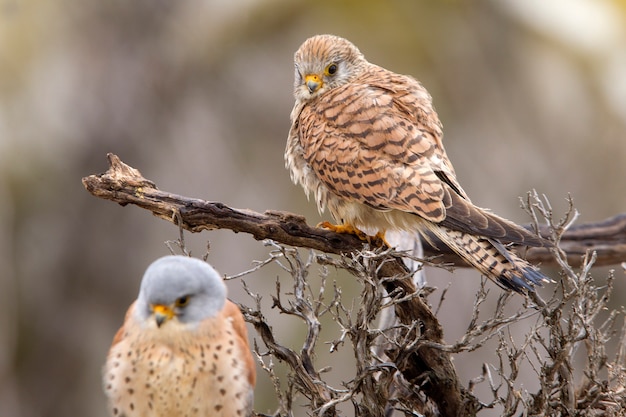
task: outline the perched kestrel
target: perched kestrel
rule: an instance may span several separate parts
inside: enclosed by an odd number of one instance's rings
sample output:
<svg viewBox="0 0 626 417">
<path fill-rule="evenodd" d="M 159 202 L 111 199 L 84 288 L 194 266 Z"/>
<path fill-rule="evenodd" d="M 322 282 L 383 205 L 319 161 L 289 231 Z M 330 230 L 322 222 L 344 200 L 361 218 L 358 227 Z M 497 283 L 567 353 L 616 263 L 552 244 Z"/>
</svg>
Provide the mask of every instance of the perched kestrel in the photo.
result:
<svg viewBox="0 0 626 417">
<path fill-rule="evenodd" d="M 520 292 L 533 289 L 536 284 L 549 280 L 533 266 L 508 250 L 504 245 L 510 243 L 531 246 L 549 246 L 550 242 L 505 219 L 473 205 L 460 185 L 442 144 L 442 126 L 432 105 L 432 99 L 424 87 L 412 77 L 395 73 L 368 62 L 356 46 L 342 38 L 330 35 L 319 35 L 306 40 L 295 54 L 295 105 L 291 114 L 291 125 L 285 153 L 285 160 L 293 181 L 302 185 L 307 195 L 313 194 L 321 213 L 327 208 L 340 226 L 333 226 L 337 231 L 372 230 L 382 233 L 391 229 L 432 233 L 483 274 L 502 286 Z"/>
<path fill-rule="evenodd" d="M 247 417 L 251 412 L 255 379 L 255 367 L 248 343 L 244 320 L 237 306 L 226 298 L 226 287 L 218 273 L 209 265 L 201 260 L 180 256 L 167 256 L 157 260 L 149 266 L 143 277 L 138 298 L 129 308 L 124 323 L 115 336 L 104 369 L 104 386 L 112 416 L 170 417 L 199 416 Z"/>
</svg>

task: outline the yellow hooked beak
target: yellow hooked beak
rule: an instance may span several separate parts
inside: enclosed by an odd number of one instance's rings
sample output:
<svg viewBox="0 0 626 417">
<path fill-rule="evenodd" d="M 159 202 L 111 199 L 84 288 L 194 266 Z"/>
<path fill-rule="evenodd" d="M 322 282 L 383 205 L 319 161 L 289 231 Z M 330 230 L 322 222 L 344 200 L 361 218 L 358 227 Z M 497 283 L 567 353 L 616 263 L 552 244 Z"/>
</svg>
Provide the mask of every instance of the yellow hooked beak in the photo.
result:
<svg viewBox="0 0 626 417">
<path fill-rule="evenodd" d="M 172 308 L 164 305 L 157 304 L 152 306 L 152 310 L 158 327 L 160 327 L 164 322 L 173 318 L 175 314 Z"/>
<path fill-rule="evenodd" d="M 307 87 L 309 91 L 309 93 L 313 93 L 323 86 L 323 82 L 320 76 L 316 74 L 309 74 L 304 77 L 304 83 Z"/>
</svg>

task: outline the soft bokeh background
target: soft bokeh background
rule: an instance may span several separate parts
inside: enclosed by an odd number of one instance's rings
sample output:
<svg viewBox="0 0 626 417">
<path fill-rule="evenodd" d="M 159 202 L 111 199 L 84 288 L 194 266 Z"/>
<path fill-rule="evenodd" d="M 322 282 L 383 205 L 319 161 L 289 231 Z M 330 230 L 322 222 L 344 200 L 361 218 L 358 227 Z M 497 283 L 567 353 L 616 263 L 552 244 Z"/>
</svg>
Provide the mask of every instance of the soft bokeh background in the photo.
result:
<svg viewBox="0 0 626 417">
<path fill-rule="evenodd" d="M 396 71 L 415 75 L 429 89 L 444 125 L 446 148 L 463 186 L 475 202 L 517 222 L 528 222 L 517 199 L 533 187 L 550 198 L 558 214 L 564 212 L 566 194 L 571 193 L 584 221 L 595 221 L 626 210 L 626 2 L 619 0 L 574 0 L 390 1 L 198 0 L 168 1 L 33 0 L 0 0 L 0 345 L 0 416 L 106 416 L 99 372 L 112 337 L 136 293 L 143 270 L 154 259 L 169 252 L 163 242 L 177 237 L 177 228 L 134 207 L 123 207 L 92 197 L 81 187 L 81 177 L 106 170 L 106 152 L 114 152 L 164 190 L 256 210 L 276 209 L 305 214 L 312 224 L 321 220 L 312 203 L 307 202 L 301 189 L 291 184 L 282 163 L 292 101 L 292 54 L 307 36 L 328 32 L 344 36 L 356 43 L 371 61 Z M 252 260 L 266 258 L 267 248 L 247 236 L 219 230 L 186 237 L 190 248 L 199 257 L 211 241 L 210 262 L 227 275 L 250 268 Z M 450 342 L 463 332 L 479 280 L 475 272 L 431 270 L 428 283 L 441 288 L 453 282 L 440 316 Z M 456 360 L 463 383 L 480 373 L 480 363 L 493 360 L 488 349 Z M 245 278 L 268 301 L 278 271 L 267 270 Z M 266 376 L 261 375 L 256 407 L 261 412 L 273 411 L 276 403 Z M 249 302 L 237 280 L 228 283 L 235 301 Z M 320 364 L 342 369 L 346 360 L 320 355 Z M 298 332 L 288 328 L 281 333 L 285 343 L 299 346 Z M 626 286 L 620 272 L 615 307 L 626 294 Z M 352 281 L 340 279 L 348 295 Z M 607 270 L 595 272 L 601 283 Z M 349 379 L 349 369 L 337 380 Z"/>
</svg>

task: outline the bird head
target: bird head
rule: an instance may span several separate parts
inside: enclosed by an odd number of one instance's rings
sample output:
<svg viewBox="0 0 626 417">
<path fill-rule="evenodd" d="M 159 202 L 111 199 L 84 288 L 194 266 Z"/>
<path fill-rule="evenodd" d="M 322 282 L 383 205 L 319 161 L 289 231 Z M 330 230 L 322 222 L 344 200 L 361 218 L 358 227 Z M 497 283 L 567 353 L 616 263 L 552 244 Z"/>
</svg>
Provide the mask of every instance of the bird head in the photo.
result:
<svg viewBox="0 0 626 417">
<path fill-rule="evenodd" d="M 365 68 L 367 62 L 357 47 L 347 40 L 333 35 L 317 35 L 306 40 L 295 53 L 294 58 L 295 71 L 294 94 L 296 100 L 305 101 L 310 100 L 333 88 L 346 84 L 359 75 Z"/>
<path fill-rule="evenodd" d="M 226 287 L 220 275 L 208 264 L 200 260 L 183 256 L 167 256 L 157 260 L 150 265 L 144 274 L 137 301 L 136 312 L 143 323 L 150 323 L 152 319 L 159 328 L 174 320 L 184 324 L 197 324 L 204 319 L 216 316 L 223 308 L 226 301 Z"/>
</svg>

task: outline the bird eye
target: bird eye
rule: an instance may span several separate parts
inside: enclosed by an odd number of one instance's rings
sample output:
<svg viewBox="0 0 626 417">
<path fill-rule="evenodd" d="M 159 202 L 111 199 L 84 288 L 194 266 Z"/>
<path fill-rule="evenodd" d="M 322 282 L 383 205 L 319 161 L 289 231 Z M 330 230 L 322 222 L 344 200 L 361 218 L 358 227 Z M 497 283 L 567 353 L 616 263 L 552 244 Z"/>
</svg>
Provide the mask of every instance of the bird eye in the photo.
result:
<svg viewBox="0 0 626 417">
<path fill-rule="evenodd" d="M 189 302 L 190 297 L 188 296 L 183 296 L 179 298 L 175 301 L 176 308 L 177 307 L 182 307 L 186 306 Z"/>
<path fill-rule="evenodd" d="M 326 75 L 333 75 L 337 72 L 338 68 L 337 64 L 333 63 L 332 63 L 328 65 L 325 70 Z"/>
</svg>

